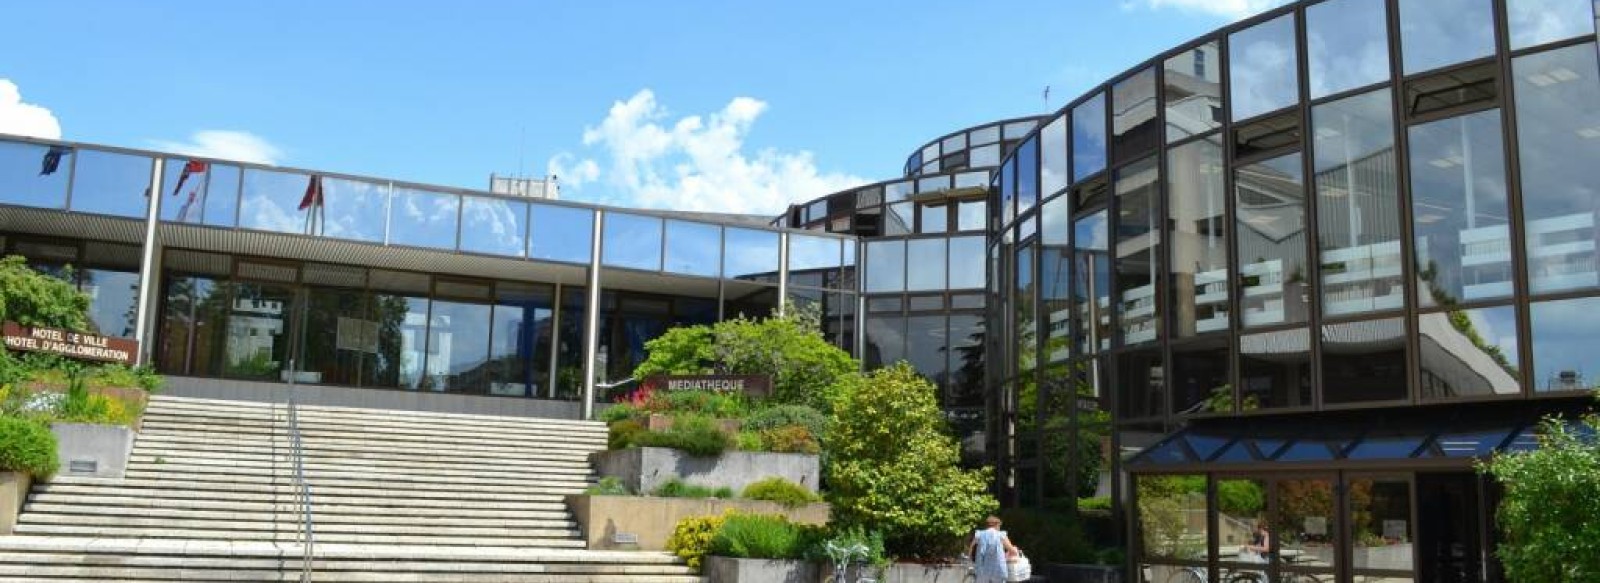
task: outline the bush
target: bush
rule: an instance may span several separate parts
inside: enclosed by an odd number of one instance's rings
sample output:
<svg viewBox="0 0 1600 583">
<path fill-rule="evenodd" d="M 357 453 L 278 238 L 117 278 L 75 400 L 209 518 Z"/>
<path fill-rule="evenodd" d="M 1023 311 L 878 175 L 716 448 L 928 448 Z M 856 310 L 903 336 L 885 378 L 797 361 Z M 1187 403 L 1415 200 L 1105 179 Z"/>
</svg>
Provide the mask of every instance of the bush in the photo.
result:
<svg viewBox="0 0 1600 583">
<path fill-rule="evenodd" d="M 1496 516 L 1502 535 L 1498 552 L 1508 580 L 1569 583 L 1600 581 L 1600 495 L 1600 420 L 1600 416 L 1588 415 L 1580 428 L 1554 419 L 1544 422 L 1539 436 L 1540 448 L 1532 451 L 1497 455 L 1478 469 L 1492 475 L 1505 489 Z"/>
<path fill-rule="evenodd" d="M 1026 548 L 1029 558 L 1037 563 L 1090 564 L 1096 562 L 1096 549 L 1086 535 L 1080 519 L 1067 512 L 1032 509 L 1010 509 L 999 512 L 1011 541 L 1018 546 Z"/>
<path fill-rule="evenodd" d="M 694 456 L 713 456 L 721 454 L 732 445 L 730 436 L 717 428 L 711 419 L 698 416 L 684 416 L 676 419 L 670 429 L 658 432 L 642 431 L 632 434 L 627 445 L 645 447 L 665 447 L 679 450 Z"/>
<path fill-rule="evenodd" d="M 792 508 L 819 501 L 821 497 L 802 486 L 779 477 L 773 477 L 752 483 L 746 487 L 742 493 L 743 498 L 754 500 L 760 500 L 777 502 L 787 507 Z"/>
<path fill-rule="evenodd" d="M 710 498 L 731 499 L 735 497 L 731 488 L 725 487 L 718 487 L 714 488 L 685 482 L 678 478 L 673 478 L 658 486 L 651 494 L 658 497 L 671 498 Z"/>
<path fill-rule="evenodd" d="M 675 527 L 666 544 L 668 550 L 685 561 L 688 567 L 697 571 L 701 569 L 704 556 L 710 553 L 713 539 L 717 534 L 726 518 L 726 514 L 722 516 L 691 517 L 681 520 Z"/>
<path fill-rule="evenodd" d="M 755 452 L 766 451 L 766 446 L 762 438 L 761 434 L 751 431 L 740 431 L 735 437 L 736 446 L 738 450 Z"/>
<path fill-rule="evenodd" d="M 609 423 L 613 423 L 632 419 L 634 417 L 639 414 L 639 409 L 629 404 L 619 403 L 606 408 L 600 412 L 598 416 L 599 420 Z"/>
<path fill-rule="evenodd" d="M 794 425 L 764 430 L 759 433 L 765 450 L 780 453 L 798 453 L 814 455 L 820 453 L 820 445 L 810 431 L 803 426 Z"/>
<path fill-rule="evenodd" d="M 608 430 L 608 448 L 613 450 L 626 448 L 633 444 L 636 438 L 647 431 L 642 424 L 635 420 L 628 419 L 610 423 Z"/>
<path fill-rule="evenodd" d="M 1078 509 L 1081 511 L 1110 511 L 1112 507 L 1112 502 L 1109 496 L 1098 496 L 1089 498 L 1080 498 L 1078 501 Z"/>
<path fill-rule="evenodd" d="M 106 364 L 93 367 L 88 383 L 92 387 L 138 387 L 150 393 L 154 393 L 160 389 L 164 379 L 148 366 L 130 367 L 119 364 Z"/>
<path fill-rule="evenodd" d="M 585 493 L 590 495 L 609 496 L 626 496 L 630 494 L 628 488 L 623 484 L 619 478 L 613 477 L 604 477 L 596 484 L 586 488 Z"/>
<path fill-rule="evenodd" d="M 749 374 L 770 375 L 773 380 L 772 402 L 806 404 L 820 409 L 829 406 L 823 390 L 857 370 L 859 364 L 847 352 L 830 343 L 822 336 L 818 320 L 803 309 L 787 309 L 786 315 L 757 320 L 736 317 L 711 325 L 677 327 L 646 343 L 648 358 L 634 370 L 633 377 L 642 379 L 653 375 L 672 374 Z"/>
<path fill-rule="evenodd" d="M 651 408 L 663 412 L 700 414 L 716 418 L 738 418 L 744 415 L 746 404 L 741 393 L 720 393 L 711 391 L 691 390 L 679 391 L 655 391 L 651 400 L 663 402 L 663 409 Z"/>
<path fill-rule="evenodd" d="M 0 260 L 0 321 L 14 321 L 24 326 L 59 328 L 79 332 L 91 331 L 87 313 L 91 303 L 88 295 L 76 289 L 70 280 L 39 273 L 28 267 L 24 257 L 12 255 Z"/>
<path fill-rule="evenodd" d="M 711 540 L 711 555 L 740 558 L 783 559 L 797 559 L 803 556 L 813 538 L 803 526 L 792 523 L 782 515 L 752 514 L 734 514 L 727 517 Z"/>
<path fill-rule="evenodd" d="M 803 405 L 776 405 L 754 412 L 744 420 L 743 428 L 755 431 L 760 431 L 792 426 L 804 426 L 818 441 L 823 438 L 827 417 L 814 408 Z"/>
<path fill-rule="evenodd" d="M 36 421 L 14 417 L 0 417 L 0 470 L 16 471 L 28 474 L 38 479 L 46 479 L 54 475 L 58 468 L 57 440 L 46 424 Z"/>
</svg>

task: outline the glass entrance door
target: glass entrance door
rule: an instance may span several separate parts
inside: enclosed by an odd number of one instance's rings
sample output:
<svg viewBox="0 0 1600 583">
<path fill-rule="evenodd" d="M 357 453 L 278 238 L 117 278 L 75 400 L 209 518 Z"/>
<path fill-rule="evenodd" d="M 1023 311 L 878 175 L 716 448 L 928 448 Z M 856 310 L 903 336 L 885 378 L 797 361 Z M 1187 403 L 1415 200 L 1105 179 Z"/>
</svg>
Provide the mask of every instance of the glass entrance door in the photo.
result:
<svg viewBox="0 0 1600 583">
<path fill-rule="evenodd" d="M 1418 525 L 1417 541 L 1420 559 L 1420 581 L 1427 583 L 1459 583 L 1482 581 L 1482 540 L 1479 521 L 1482 506 L 1479 499 L 1478 478 L 1472 473 L 1456 472 L 1452 473 L 1422 473 L 1417 475 Z"/>
</svg>

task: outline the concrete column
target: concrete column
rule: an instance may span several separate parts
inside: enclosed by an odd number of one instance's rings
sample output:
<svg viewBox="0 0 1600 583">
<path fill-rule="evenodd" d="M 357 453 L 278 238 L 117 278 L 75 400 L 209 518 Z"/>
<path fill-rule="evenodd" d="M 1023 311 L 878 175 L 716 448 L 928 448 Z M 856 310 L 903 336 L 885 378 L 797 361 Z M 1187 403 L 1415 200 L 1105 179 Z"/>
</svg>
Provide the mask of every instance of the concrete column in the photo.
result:
<svg viewBox="0 0 1600 583">
<path fill-rule="evenodd" d="M 152 162 L 151 173 L 148 188 L 149 198 L 141 258 L 139 287 L 136 307 L 135 330 L 135 340 L 140 343 L 135 362 L 140 365 L 150 364 L 152 358 L 156 311 L 158 307 L 156 299 L 160 272 L 160 243 L 158 239 L 158 231 L 161 202 L 162 179 L 164 170 L 164 158 L 155 158 Z"/>
<path fill-rule="evenodd" d="M 602 261 L 602 248 L 605 211 L 596 210 L 592 235 L 591 258 L 588 281 L 588 296 L 585 308 L 585 335 L 582 401 L 580 409 L 582 419 L 591 419 L 593 415 L 597 353 L 598 347 L 598 323 L 600 308 L 600 273 Z"/>
<path fill-rule="evenodd" d="M 788 266 L 789 248 L 790 242 L 788 233 L 780 233 L 779 279 L 779 299 L 777 309 L 778 316 L 783 316 L 786 310 L 789 272 Z"/>
</svg>

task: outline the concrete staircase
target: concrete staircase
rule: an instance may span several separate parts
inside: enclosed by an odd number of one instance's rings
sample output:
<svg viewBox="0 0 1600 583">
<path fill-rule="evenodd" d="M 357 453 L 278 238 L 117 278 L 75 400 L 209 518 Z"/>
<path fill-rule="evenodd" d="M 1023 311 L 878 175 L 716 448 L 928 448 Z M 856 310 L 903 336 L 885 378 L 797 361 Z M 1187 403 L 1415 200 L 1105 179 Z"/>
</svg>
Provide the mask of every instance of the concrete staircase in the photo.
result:
<svg viewBox="0 0 1600 583">
<path fill-rule="evenodd" d="M 588 552 L 561 497 L 582 491 L 592 480 L 587 454 L 605 447 L 605 425 L 593 422 L 302 406 L 300 412 L 307 479 L 312 486 L 316 540 L 315 581 L 549 581 L 603 583 L 675 583 L 701 580 L 668 553 Z M 148 409 L 124 480 L 62 476 L 35 486 L 12 537 L 0 537 L 0 581 L 73 579 L 166 580 L 298 580 L 301 563 L 285 407 L 281 405 L 157 396 Z"/>
</svg>

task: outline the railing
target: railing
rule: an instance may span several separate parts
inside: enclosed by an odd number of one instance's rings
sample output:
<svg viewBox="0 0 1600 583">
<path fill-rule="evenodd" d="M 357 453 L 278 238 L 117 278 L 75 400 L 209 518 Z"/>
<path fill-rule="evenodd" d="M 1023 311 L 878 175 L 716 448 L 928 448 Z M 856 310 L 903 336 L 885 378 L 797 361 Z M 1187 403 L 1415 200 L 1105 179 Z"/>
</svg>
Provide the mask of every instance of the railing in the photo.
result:
<svg viewBox="0 0 1600 583">
<path fill-rule="evenodd" d="M 293 488 L 297 530 L 297 540 L 302 548 L 301 582 L 308 583 L 312 581 L 315 539 L 314 530 L 312 489 L 305 477 L 303 443 L 299 423 L 296 396 L 296 371 L 294 358 L 289 360 L 289 371 L 287 405 L 287 427 L 294 480 Z"/>
</svg>

